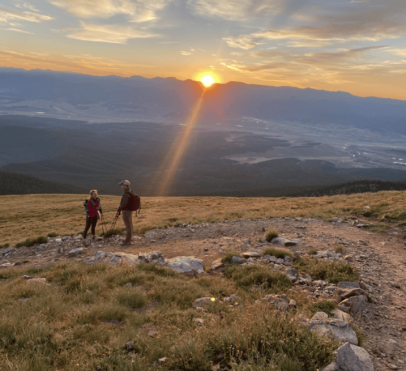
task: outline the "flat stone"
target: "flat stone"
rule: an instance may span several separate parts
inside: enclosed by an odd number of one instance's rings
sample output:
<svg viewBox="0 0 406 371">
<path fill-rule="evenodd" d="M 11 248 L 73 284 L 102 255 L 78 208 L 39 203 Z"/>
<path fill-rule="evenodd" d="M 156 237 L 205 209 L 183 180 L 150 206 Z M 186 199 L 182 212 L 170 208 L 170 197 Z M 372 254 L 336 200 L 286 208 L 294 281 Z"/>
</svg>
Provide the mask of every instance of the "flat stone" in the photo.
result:
<svg viewBox="0 0 406 371">
<path fill-rule="evenodd" d="M 317 312 L 311 319 L 311 321 L 321 321 L 326 320 L 328 319 L 328 315 L 324 312 Z"/>
<path fill-rule="evenodd" d="M 351 322 L 352 318 L 351 317 L 348 313 L 344 312 L 337 308 L 335 308 L 332 312 L 334 316 L 334 318 L 339 320 L 347 322 Z"/>
<path fill-rule="evenodd" d="M 222 258 L 219 258 L 212 262 L 211 268 L 213 271 L 217 269 L 221 268 L 225 265 L 222 262 Z"/>
<path fill-rule="evenodd" d="M 331 363 L 322 369 L 320 370 L 323 371 L 339 371 L 338 367 L 336 363 L 337 362 L 333 362 Z"/>
<path fill-rule="evenodd" d="M 174 270 L 180 273 L 204 273 L 203 260 L 192 257 L 186 257 L 180 256 L 182 257 L 177 257 L 170 259 L 165 259 L 165 266 Z"/>
<path fill-rule="evenodd" d="M 346 343 L 336 351 L 336 363 L 340 370 L 353 371 L 374 371 L 374 367 L 371 359 L 369 355 L 365 349 L 361 347 L 348 343 Z"/>
<path fill-rule="evenodd" d="M 336 292 L 336 293 L 338 296 L 338 302 L 340 302 L 353 296 L 366 295 L 366 292 L 363 290 L 359 288 L 345 289 L 338 288 Z"/>
<path fill-rule="evenodd" d="M 289 268 L 285 270 L 286 275 L 291 276 L 298 276 L 298 274 L 299 274 L 297 269 L 291 268 Z"/>
</svg>

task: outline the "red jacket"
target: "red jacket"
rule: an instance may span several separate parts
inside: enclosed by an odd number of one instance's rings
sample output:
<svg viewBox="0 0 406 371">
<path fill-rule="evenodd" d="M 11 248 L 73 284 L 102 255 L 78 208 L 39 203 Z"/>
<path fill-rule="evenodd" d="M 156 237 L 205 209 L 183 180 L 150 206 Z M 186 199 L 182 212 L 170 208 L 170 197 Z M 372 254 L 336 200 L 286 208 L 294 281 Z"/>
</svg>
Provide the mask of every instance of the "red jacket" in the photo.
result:
<svg viewBox="0 0 406 371">
<path fill-rule="evenodd" d="M 89 199 L 84 201 L 83 205 L 84 205 L 86 212 L 89 217 L 93 217 L 97 216 L 97 212 L 101 209 L 100 200 L 98 197 L 96 200 L 92 198 L 91 198 Z"/>
</svg>

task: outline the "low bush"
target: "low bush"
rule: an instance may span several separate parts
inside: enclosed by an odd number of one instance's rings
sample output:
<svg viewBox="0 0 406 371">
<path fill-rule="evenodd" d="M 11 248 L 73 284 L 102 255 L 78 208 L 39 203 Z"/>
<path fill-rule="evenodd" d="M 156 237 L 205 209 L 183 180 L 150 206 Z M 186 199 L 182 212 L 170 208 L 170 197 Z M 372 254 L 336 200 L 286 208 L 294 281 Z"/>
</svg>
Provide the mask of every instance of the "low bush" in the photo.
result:
<svg viewBox="0 0 406 371">
<path fill-rule="evenodd" d="M 338 282 L 343 281 L 359 282 L 360 278 L 355 268 L 342 262 L 328 261 L 305 258 L 300 258 L 295 260 L 294 267 L 301 273 L 306 273 L 312 276 L 319 280 L 327 280 L 328 282 L 337 284 Z"/>
<path fill-rule="evenodd" d="M 10 246 L 9 243 L 4 243 L 6 244 L 0 245 L 0 248 L 8 248 Z"/>
<path fill-rule="evenodd" d="M 339 253 L 343 255 L 346 253 L 346 249 L 345 248 L 342 244 L 339 244 L 334 246 L 334 251 L 337 253 Z"/>
<path fill-rule="evenodd" d="M 36 245 L 41 244 L 47 243 L 47 237 L 43 236 L 38 236 L 40 237 L 29 239 L 31 238 L 29 238 L 22 242 L 16 244 L 15 247 L 17 248 L 25 246 L 27 247 L 31 247 Z"/>
<path fill-rule="evenodd" d="M 263 255 L 269 255 L 274 256 L 278 258 L 282 258 L 282 259 L 286 256 L 293 258 L 293 254 L 290 250 L 282 248 L 278 248 L 270 247 L 263 251 Z"/>
<path fill-rule="evenodd" d="M 53 238 L 51 237 L 56 237 L 59 235 L 57 233 L 53 232 L 49 233 L 48 233 L 47 237 Z"/>
<path fill-rule="evenodd" d="M 278 237 L 278 233 L 277 230 L 273 229 L 271 229 L 265 234 L 265 238 L 267 242 L 271 242 L 272 240 L 273 239 Z"/>
<path fill-rule="evenodd" d="M 317 250 L 313 249 L 310 250 L 306 252 L 310 255 L 315 255 L 319 252 Z"/>
<path fill-rule="evenodd" d="M 270 270 L 269 268 L 261 266 L 242 266 L 233 265 L 228 267 L 224 270 L 224 275 L 228 278 L 233 280 L 240 287 L 247 289 L 251 288 L 254 285 L 259 285 L 267 283 L 268 289 L 269 290 L 275 293 L 280 293 L 284 292 L 291 287 L 291 283 L 287 276 L 281 272 Z"/>
</svg>

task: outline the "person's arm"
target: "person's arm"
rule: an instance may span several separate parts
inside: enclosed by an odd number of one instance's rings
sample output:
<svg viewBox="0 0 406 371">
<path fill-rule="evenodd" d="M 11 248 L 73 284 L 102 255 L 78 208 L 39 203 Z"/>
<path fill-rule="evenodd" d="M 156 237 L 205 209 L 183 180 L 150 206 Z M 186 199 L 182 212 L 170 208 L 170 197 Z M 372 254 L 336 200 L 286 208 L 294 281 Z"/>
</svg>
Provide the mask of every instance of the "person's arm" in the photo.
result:
<svg viewBox="0 0 406 371">
<path fill-rule="evenodd" d="M 85 208 L 86 213 L 90 212 L 89 211 L 87 206 L 88 204 L 88 200 L 85 200 L 83 203 L 83 205 Z"/>
<path fill-rule="evenodd" d="M 102 207 L 100 202 L 100 198 L 97 198 L 98 204 L 99 204 L 97 208 L 98 212 L 99 210 L 101 214 L 102 212 Z"/>
<path fill-rule="evenodd" d="M 120 213 L 121 211 L 121 210 L 127 206 L 128 206 L 128 205 L 130 201 L 131 196 L 130 195 L 127 191 L 123 196 L 119 207 L 118 210 Z"/>
</svg>

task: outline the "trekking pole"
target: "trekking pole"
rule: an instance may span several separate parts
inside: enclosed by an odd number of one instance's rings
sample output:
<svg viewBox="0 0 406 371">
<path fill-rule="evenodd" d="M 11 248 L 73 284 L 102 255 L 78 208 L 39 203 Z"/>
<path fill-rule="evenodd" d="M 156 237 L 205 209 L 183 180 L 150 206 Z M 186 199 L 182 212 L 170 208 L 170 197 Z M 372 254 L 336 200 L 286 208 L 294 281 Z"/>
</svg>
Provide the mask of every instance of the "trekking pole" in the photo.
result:
<svg viewBox="0 0 406 371">
<path fill-rule="evenodd" d="M 105 223 L 106 225 L 105 220 L 102 212 L 101 215 L 101 220 L 102 224 L 101 222 L 102 227 L 103 235 L 106 235 L 106 228 Z"/>
<path fill-rule="evenodd" d="M 110 230 L 110 233 L 115 227 L 119 216 L 117 213 L 112 223 Z"/>
</svg>

